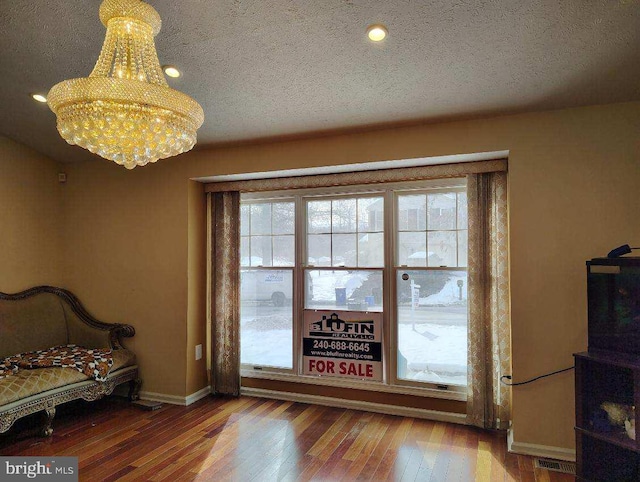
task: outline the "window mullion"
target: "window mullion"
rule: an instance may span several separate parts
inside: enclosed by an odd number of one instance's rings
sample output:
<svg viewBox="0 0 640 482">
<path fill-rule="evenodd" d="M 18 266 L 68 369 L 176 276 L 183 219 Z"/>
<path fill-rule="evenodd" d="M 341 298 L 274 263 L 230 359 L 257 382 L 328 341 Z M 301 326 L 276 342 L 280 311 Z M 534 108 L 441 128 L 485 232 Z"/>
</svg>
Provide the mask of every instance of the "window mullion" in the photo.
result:
<svg viewBox="0 0 640 482">
<path fill-rule="evenodd" d="M 429 194 L 425 194 L 425 230 L 424 234 L 425 240 L 425 260 L 424 267 L 429 268 L 429 254 L 430 250 L 429 235 L 430 230 L 429 219 Z"/>
<path fill-rule="evenodd" d="M 334 200 L 331 200 L 330 205 L 329 227 L 330 247 L 330 266 L 334 267 L 333 266 L 334 255 L 333 242 L 334 237 L 333 226 L 333 212 Z"/>
<path fill-rule="evenodd" d="M 455 195 L 455 214 L 454 218 L 455 220 L 454 229 L 456 244 L 455 243 L 456 248 L 455 253 L 455 266 L 457 267 L 460 265 L 459 260 L 459 240 L 458 209 L 458 203 L 459 201 L 457 193 Z"/>
<path fill-rule="evenodd" d="M 299 375 L 302 373 L 302 322 L 304 310 L 304 303 L 306 268 L 308 258 L 306 241 L 307 237 L 307 210 L 301 195 L 295 196 L 294 239 L 295 252 L 294 277 L 293 317 L 294 321 L 293 326 L 293 366 L 294 374 Z"/>
<path fill-rule="evenodd" d="M 397 225 L 395 218 L 395 197 L 392 190 L 386 190 L 384 196 L 383 227 L 384 251 L 383 284 L 383 343 L 385 380 L 387 384 L 396 384 L 397 362 L 395 354 L 397 350 L 397 335 L 395 327 L 396 321 L 396 310 L 395 253 Z"/>
</svg>

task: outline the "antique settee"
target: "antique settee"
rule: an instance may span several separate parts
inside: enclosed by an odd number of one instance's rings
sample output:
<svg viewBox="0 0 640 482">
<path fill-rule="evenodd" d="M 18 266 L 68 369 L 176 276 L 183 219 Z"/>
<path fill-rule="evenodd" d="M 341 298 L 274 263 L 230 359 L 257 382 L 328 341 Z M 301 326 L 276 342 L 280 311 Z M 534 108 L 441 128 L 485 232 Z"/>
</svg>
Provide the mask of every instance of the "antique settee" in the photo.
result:
<svg viewBox="0 0 640 482">
<path fill-rule="evenodd" d="M 92 317 L 73 294 L 64 289 L 48 286 L 38 286 L 19 293 L 11 294 L 0 293 L 0 433 L 7 431 L 17 419 L 43 410 L 47 417 L 41 434 L 48 436 L 53 432 L 52 423 L 57 405 L 76 399 L 93 401 L 111 393 L 117 385 L 129 382 L 129 399 L 137 399 L 140 382 L 134 353 L 124 347 L 121 342 L 121 337 L 131 337 L 136 333 L 131 325 L 103 323 Z M 103 373 L 93 378 L 87 375 L 93 369 L 72 367 L 54 360 L 41 362 L 47 367 L 31 369 L 16 365 L 15 360 L 22 360 L 15 355 L 46 352 L 53 347 L 73 347 L 73 351 L 85 349 L 85 353 L 101 352 Z"/>
</svg>

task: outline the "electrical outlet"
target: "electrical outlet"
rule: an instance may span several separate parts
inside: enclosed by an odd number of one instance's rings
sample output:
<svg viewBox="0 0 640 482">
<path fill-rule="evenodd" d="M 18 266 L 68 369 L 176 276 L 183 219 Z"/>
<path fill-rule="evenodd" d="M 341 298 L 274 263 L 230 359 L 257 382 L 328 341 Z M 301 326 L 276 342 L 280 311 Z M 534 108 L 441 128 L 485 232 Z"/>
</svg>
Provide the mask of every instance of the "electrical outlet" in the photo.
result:
<svg viewBox="0 0 640 482">
<path fill-rule="evenodd" d="M 195 360 L 199 360 L 202 359 L 202 344 L 198 344 L 200 345 L 196 345 L 195 350 Z"/>
</svg>

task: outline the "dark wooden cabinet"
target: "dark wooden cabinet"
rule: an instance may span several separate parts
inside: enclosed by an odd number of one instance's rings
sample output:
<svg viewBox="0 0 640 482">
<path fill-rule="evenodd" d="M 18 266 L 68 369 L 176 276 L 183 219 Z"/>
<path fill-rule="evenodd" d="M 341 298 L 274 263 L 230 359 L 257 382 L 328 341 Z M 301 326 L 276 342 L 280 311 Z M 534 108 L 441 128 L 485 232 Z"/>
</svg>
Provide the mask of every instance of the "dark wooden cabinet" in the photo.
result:
<svg viewBox="0 0 640 482">
<path fill-rule="evenodd" d="M 640 425 L 638 421 L 640 404 L 640 357 L 606 352 L 585 352 L 575 354 L 576 438 L 577 480 L 604 482 L 609 481 L 640 481 L 640 445 L 637 435 L 635 440 L 628 435 L 624 427 L 609 423 L 607 415 L 601 407 L 603 403 L 615 404 L 615 413 L 627 413 L 630 418 L 635 418 L 635 427 Z"/>
</svg>

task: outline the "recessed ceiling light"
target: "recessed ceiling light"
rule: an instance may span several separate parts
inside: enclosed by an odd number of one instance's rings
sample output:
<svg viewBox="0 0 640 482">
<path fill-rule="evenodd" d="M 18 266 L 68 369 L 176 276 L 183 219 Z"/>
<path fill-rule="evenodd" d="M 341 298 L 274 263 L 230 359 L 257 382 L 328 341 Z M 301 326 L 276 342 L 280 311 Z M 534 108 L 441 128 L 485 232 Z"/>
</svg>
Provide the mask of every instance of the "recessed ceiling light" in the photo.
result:
<svg viewBox="0 0 640 482">
<path fill-rule="evenodd" d="M 42 103 L 46 103 L 47 101 L 46 97 L 40 94 L 31 94 L 31 97 L 35 100 Z"/>
<path fill-rule="evenodd" d="M 385 39 L 388 33 L 387 29 L 384 25 L 379 24 L 375 25 L 372 25 L 368 27 L 366 31 L 368 36 L 371 41 L 377 42 L 381 41 Z"/>
<path fill-rule="evenodd" d="M 164 65 L 166 66 L 163 66 L 164 73 L 168 76 L 173 78 L 177 78 L 181 76 L 180 72 L 176 67 L 168 65 Z"/>
</svg>

